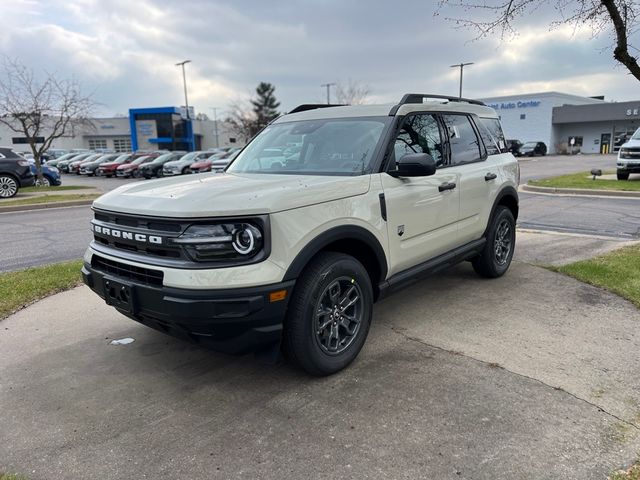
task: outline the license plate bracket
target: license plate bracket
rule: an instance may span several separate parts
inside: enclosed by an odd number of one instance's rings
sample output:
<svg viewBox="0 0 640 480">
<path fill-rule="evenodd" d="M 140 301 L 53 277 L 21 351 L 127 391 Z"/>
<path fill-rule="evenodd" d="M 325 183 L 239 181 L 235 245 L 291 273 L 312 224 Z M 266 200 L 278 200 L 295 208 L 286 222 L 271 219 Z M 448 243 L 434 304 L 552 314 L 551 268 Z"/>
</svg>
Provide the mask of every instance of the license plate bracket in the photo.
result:
<svg viewBox="0 0 640 480">
<path fill-rule="evenodd" d="M 107 304 L 128 312 L 132 314 L 135 314 L 135 289 L 133 285 L 108 277 L 103 277 L 103 285 L 104 297 Z"/>
</svg>

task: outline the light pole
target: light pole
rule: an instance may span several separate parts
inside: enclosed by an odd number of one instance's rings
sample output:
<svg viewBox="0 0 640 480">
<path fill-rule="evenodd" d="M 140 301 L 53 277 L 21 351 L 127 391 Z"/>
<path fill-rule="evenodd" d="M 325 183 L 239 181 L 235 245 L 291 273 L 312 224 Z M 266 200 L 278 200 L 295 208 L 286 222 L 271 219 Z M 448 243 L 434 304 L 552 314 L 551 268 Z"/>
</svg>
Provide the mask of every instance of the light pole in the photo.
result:
<svg viewBox="0 0 640 480">
<path fill-rule="evenodd" d="M 183 82 L 185 101 L 186 113 L 187 119 L 190 119 L 189 110 L 188 100 L 187 95 L 187 87 L 186 83 L 185 64 L 187 63 L 191 63 L 191 60 L 185 60 L 174 65 L 182 67 L 183 81 Z"/>
<path fill-rule="evenodd" d="M 211 107 L 209 108 L 213 111 L 214 119 L 214 127 L 215 143 L 215 147 L 219 149 L 219 136 L 218 132 L 217 115 L 217 107 Z"/>
<path fill-rule="evenodd" d="M 336 85 L 336 83 L 325 83 L 327 84 L 322 84 L 321 87 L 326 87 L 327 97 L 327 104 L 330 104 L 330 87 Z"/>
<path fill-rule="evenodd" d="M 469 62 L 467 63 L 463 63 L 452 65 L 451 64 L 450 68 L 459 68 L 460 70 L 459 94 L 459 98 L 462 98 L 463 75 L 463 70 L 465 66 L 472 65 L 475 63 L 473 62 Z"/>
</svg>

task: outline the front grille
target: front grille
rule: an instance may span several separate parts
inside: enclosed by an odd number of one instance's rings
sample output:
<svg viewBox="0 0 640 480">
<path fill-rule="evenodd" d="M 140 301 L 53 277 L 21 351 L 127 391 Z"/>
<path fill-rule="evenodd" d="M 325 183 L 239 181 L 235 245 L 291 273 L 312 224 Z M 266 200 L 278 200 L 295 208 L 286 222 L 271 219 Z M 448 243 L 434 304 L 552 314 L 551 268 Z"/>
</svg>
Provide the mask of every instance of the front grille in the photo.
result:
<svg viewBox="0 0 640 480">
<path fill-rule="evenodd" d="M 92 258 L 91 264 L 94 269 L 102 273 L 111 275 L 144 284 L 154 286 L 162 286 L 163 282 L 163 272 L 158 270 L 143 268 L 130 265 L 116 261 L 111 260 L 94 254 Z"/>
</svg>

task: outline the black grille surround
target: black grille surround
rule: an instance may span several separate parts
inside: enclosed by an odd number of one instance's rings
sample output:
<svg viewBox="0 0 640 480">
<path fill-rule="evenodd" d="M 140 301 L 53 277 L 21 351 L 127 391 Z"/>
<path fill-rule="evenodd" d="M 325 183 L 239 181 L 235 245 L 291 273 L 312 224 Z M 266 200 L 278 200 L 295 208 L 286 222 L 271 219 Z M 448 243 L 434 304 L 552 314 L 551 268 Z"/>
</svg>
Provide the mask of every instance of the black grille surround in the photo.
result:
<svg viewBox="0 0 640 480">
<path fill-rule="evenodd" d="M 90 245 L 96 252 L 140 263 L 180 269 L 205 269 L 230 267 L 258 263 L 269 257 L 271 246 L 271 237 L 269 215 L 250 215 L 238 217 L 187 218 L 183 219 L 155 216 L 133 215 L 94 209 L 94 219 L 90 222 L 94 240 Z M 250 221 L 262 229 L 264 242 L 262 251 L 250 258 L 224 261 L 197 262 L 191 259 L 181 246 L 173 243 L 172 240 L 182 235 L 189 226 L 196 225 L 209 225 L 226 221 Z"/>
<path fill-rule="evenodd" d="M 135 266 L 105 258 L 98 255 L 92 255 L 91 266 L 96 270 L 102 273 L 130 280 L 150 286 L 163 286 L 163 281 L 164 273 L 159 270 L 149 269 Z"/>
</svg>

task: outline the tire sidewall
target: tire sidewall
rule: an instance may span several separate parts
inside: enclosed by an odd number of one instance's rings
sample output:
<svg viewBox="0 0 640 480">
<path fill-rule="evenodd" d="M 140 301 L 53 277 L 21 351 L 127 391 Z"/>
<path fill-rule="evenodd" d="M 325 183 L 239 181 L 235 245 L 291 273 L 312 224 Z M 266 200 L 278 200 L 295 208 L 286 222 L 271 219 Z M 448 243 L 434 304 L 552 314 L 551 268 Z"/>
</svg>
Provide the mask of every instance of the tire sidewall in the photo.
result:
<svg viewBox="0 0 640 480">
<path fill-rule="evenodd" d="M 370 279 L 364 267 L 355 259 L 345 256 L 322 269 L 319 279 L 311 289 L 306 292 L 305 298 L 301 299 L 305 306 L 301 325 L 305 348 L 314 364 L 321 374 L 328 374 L 343 369 L 355 359 L 365 343 L 370 326 L 373 307 L 373 294 Z M 331 355 L 324 352 L 316 340 L 315 321 L 315 310 L 321 296 L 328 285 L 336 279 L 345 276 L 349 276 L 353 278 L 360 288 L 363 298 L 362 306 L 363 310 L 362 322 L 354 340 L 346 350 L 336 355 Z"/>
<path fill-rule="evenodd" d="M 6 178 L 14 182 L 16 187 L 15 191 L 12 195 L 5 197 L 0 197 L 5 199 L 8 198 L 12 198 L 16 196 L 20 188 L 20 184 L 16 178 L 11 175 L 7 175 L 3 174 L 4 175 L 0 175 L 0 178 Z"/>
<path fill-rule="evenodd" d="M 516 237 L 515 222 L 512 212 L 507 207 L 500 207 L 495 214 L 489 234 L 490 248 L 493 267 L 498 275 L 504 274 L 508 269 L 511 263 L 514 254 Z M 504 265 L 500 265 L 495 258 L 494 245 L 496 238 L 497 229 L 499 225 L 504 219 L 508 219 L 510 227 L 511 247 L 508 259 Z"/>
</svg>

